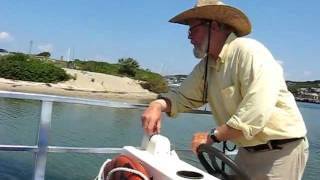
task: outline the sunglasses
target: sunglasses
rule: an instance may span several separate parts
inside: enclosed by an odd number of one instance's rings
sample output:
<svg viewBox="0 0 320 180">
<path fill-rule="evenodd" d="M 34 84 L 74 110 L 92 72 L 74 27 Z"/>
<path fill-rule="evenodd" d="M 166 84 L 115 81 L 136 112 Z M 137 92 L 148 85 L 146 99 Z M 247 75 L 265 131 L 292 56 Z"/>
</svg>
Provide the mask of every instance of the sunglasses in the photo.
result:
<svg viewBox="0 0 320 180">
<path fill-rule="evenodd" d="M 200 26 L 206 25 L 207 27 L 209 24 L 209 22 L 202 22 L 200 23 L 190 27 L 188 30 L 188 34 L 190 35 L 192 31 L 196 28 Z"/>
</svg>

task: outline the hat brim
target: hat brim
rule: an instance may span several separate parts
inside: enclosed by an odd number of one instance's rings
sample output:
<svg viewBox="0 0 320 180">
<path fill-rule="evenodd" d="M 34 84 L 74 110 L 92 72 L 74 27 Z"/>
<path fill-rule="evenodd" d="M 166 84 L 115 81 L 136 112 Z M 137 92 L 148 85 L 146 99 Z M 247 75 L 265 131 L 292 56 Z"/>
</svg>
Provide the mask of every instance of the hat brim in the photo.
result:
<svg viewBox="0 0 320 180">
<path fill-rule="evenodd" d="M 208 6 L 195 7 L 191 9 L 185 11 L 181 13 L 169 20 L 169 22 L 181 24 L 188 25 L 188 21 L 192 19 L 201 19 L 214 20 L 218 22 L 226 24 L 232 27 L 236 30 L 236 34 L 240 37 L 240 36 L 244 36 L 250 33 L 251 31 L 251 24 L 249 20 L 245 14 L 243 12 L 236 8 L 230 6 L 224 5 L 206 5 Z"/>
</svg>

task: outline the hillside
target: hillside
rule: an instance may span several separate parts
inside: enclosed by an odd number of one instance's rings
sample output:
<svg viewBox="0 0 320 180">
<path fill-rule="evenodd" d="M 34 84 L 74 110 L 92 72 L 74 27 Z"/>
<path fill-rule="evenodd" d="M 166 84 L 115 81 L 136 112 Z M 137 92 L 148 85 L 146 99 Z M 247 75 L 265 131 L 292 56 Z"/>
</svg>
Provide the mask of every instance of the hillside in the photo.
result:
<svg viewBox="0 0 320 180">
<path fill-rule="evenodd" d="M 288 88 L 292 93 L 297 93 L 299 89 L 304 88 L 320 88 L 320 80 L 316 80 L 314 81 L 286 81 Z"/>
<path fill-rule="evenodd" d="M 92 61 L 80 61 L 82 60 L 66 61 L 58 60 L 49 58 L 51 53 L 46 52 L 35 55 L 29 55 L 21 53 L 11 53 L 8 55 L 0 56 L 0 60 L 1 64 L 0 69 L 0 77 L 8 79 L 28 81 L 34 82 L 55 83 L 66 81 L 72 78 L 76 78 L 78 77 L 67 75 L 63 68 L 85 71 L 130 78 L 135 80 L 144 88 L 155 93 L 160 93 L 168 91 L 167 83 L 161 75 L 150 71 L 150 70 L 141 68 L 138 62 L 132 58 L 123 58 L 118 60 L 118 63 L 112 64 L 112 63 Z"/>
<path fill-rule="evenodd" d="M 50 62 L 62 68 L 69 68 L 77 70 L 81 70 L 86 71 L 106 74 L 123 77 L 128 77 L 139 81 L 140 85 L 144 88 L 156 93 L 168 92 L 168 86 L 166 80 L 159 74 L 152 72 L 149 69 L 141 69 L 137 61 L 131 58 L 127 58 L 125 59 L 119 59 L 118 63 L 114 64 L 105 62 L 89 61 L 85 61 L 77 60 L 68 62 L 64 61 L 55 60 Z"/>
</svg>

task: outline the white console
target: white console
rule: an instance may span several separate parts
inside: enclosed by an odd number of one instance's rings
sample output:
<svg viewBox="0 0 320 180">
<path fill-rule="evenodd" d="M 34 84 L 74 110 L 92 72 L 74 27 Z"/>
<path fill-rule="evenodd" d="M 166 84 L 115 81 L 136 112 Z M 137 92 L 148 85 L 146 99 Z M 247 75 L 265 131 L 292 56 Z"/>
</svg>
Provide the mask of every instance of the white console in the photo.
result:
<svg viewBox="0 0 320 180">
<path fill-rule="evenodd" d="M 140 161 L 143 165 L 148 171 L 153 178 L 153 180 L 185 180 L 190 179 L 213 180 L 218 180 L 218 179 L 203 171 L 179 159 L 179 158 L 174 150 L 170 150 L 170 141 L 166 137 L 159 135 L 153 135 L 150 139 L 145 137 L 143 139 L 142 145 L 142 149 L 138 149 L 134 147 L 130 146 L 124 146 L 124 154 L 125 154 Z"/>
</svg>

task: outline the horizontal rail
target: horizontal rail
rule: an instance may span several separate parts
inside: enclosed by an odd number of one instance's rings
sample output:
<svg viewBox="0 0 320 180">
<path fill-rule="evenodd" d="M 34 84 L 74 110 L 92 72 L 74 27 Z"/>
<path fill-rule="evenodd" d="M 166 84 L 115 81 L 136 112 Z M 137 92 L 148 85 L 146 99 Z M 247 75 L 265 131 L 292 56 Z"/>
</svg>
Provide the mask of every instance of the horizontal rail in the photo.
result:
<svg viewBox="0 0 320 180">
<path fill-rule="evenodd" d="M 68 147 L 52 146 L 48 146 L 46 149 L 47 152 L 56 153 L 83 153 L 102 154 L 109 154 L 121 153 L 123 150 L 123 148 L 102 148 L 82 147 Z M 35 153 L 39 152 L 39 148 L 36 146 L 15 145 L 14 145 L 0 145 L 0 151 L 18 151 L 35 152 Z"/>
<path fill-rule="evenodd" d="M 38 151 L 38 147 L 37 146 L 33 146 L 17 145 L 0 145 L 0 151 L 23 151 L 32 152 L 36 152 Z"/>
<path fill-rule="evenodd" d="M 123 148 L 102 148 L 82 147 L 75 147 L 55 146 L 48 146 L 48 147 L 47 151 L 53 153 L 83 153 L 102 154 L 114 154 L 121 153 L 123 152 Z M 0 151 L 23 151 L 34 152 L 38 152 L 37 147 L 38 146 L 33 146 L 15 145 L 0 145 Z M 235 155 L 238 153 L 238 149 L 233 151 L 226 151 L 226 155 Z M 192 150 L 190 149 L 175 149 L 175 151 L 182 152 L 192 152 Z M 134 148 L 140 149 L 140 147 L 136 147 Z"/>
<path fill-rule="evenodd" d="M 140 109 L 148 107 L 148 104 L 134 103 L 120 102 L 116 101 L 104 100 L 100 100 L 81 98 L 52 95 L 39 94 L 31 93 L 15 92 L 7 91 L 0 91 L 0 97 L 8 98 L 21 99 L 36 100 L 43 101 L 47 101 L 65 103 L 79 104 L 90 105 L 101 106 L 115 108 L 125 108 Z M 201 110 L 195 110 L 197 109 L 189 111 L 184 113 L 201 114 L 211 114 L 211 111 Z"/>
<path fill-rule="evenodd" d="M 71 97 L 52 95 L 37 94 L 31 93 L 16 92 L 6 91 L 0 91 L 0 97 L 10 98 L 19 99 L 36 100 L 43 101 L 47 101 L 65 103 L 79 104 L 90 105 L 103 106 L 107 107 L 124 108 L 138 108 L 147 107 L 147 105 L 145 104 L 141 104 L 135 103 L 137 104 L 131 103 L 121 102 L 106 100 L 98 100 L 81 98 Z"/>
<path fill-rule="evenodd" d="M 76 147 L 66 147 L 52 146 L 48 146 L 48 152 L 59 153 L 84 153 L 101 154 L 110 154 L 121 153 L 123 152 L 123 148 L 94 148 Z"/>
</svg>

